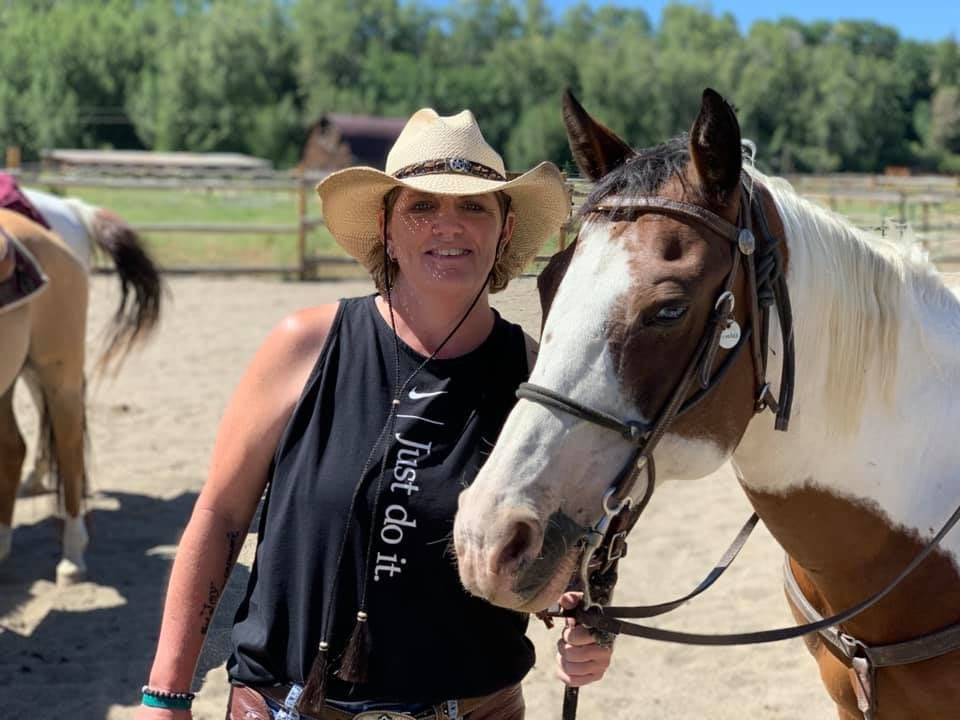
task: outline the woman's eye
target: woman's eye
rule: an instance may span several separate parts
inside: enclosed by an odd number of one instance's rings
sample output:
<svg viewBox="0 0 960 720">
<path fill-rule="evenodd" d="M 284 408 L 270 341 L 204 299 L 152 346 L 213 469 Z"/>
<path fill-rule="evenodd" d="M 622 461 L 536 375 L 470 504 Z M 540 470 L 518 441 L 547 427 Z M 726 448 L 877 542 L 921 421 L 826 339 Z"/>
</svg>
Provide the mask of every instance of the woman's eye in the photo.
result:
<svg viewBox="0 0 960 720">
<path fill-rule="evenodd" d="M 661 324 L 668 324 L 673 323 L 679 320 L 684 316 L 688 309 L 688 305 L 678 305 L 667 305 L 658 310 L 654 317 L 654 321 Z"/>
<path fill-rule="evenodd" d="M 481 204 L 476 202 L 465 202 L 464 207 L 468 210 L 474 212 L 482 212 L 487 209 Z"/>
<path fill-rule="evenodd" d="M 430 201 L 417 201 L 410 205 L 409 209 L 413 211 L 422 211 L 429 210 L 431 206 Z"/>
</svg>

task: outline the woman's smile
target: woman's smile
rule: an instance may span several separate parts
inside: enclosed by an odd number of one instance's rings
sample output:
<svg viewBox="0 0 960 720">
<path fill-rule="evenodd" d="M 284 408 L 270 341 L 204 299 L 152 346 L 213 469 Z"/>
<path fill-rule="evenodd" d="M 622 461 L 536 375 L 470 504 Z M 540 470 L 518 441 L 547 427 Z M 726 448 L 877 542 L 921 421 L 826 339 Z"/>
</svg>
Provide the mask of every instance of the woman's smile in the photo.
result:
<svg viewBox="0 0 960 720">
<path fill-rule="evenodd" d="M 432 256 L 439 257 L 459 257 L 471 254 L 470 250 L 463 248 L 437 248 L 427 252 Z"/>
</svg>

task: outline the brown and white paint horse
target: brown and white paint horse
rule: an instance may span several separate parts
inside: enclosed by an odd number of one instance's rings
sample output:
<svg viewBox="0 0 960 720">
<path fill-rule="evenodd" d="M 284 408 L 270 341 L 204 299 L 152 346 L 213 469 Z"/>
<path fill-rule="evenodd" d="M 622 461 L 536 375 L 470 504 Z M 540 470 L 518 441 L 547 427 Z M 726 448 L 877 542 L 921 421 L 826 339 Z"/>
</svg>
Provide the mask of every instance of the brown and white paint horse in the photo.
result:
<svg viewBox="0 0 960 720">
<path fill-rule="evenodd" d="M 848 608 L 884 586 L 919 552 L 960 503 L 960 401 L 960 302 L 928 262 L 801 199 L 785 182 L 742 167 L 740 130 L 733 110 L 709 89 L 689 136 L 636 152 L 567 97 L 564 115 L 574 155 L 584 174 L 597 181 L 575 246 L 553 260 L 540 281 L 546 323 L 530 381 L 619 418 L 655 419 L 687 366 L 731 267 L 730 242 L 689 219 L 650 212 L 628 218 L 593 212 L 607 196 L 657 196 L 694 203 L 736 223 L 743 172 L 781 248 L 793 307 L 797 373 L 790 431 L 775 432 L 771 415 L 754 415 L 756 391 L 751 353 L 740 353 L 720 383 L 694 409 L 675 420 L 653 453 L 659 481 L 700 479 L 732 459 L 744 491 L 789 558 L 803 593 L 824 616 Z M 580 535 L 597 521 L 603 495 L 635 448 L 619 434 L 538 403 L 520 400 L 505 424 L 496 447 L 473 485 L 464 492 L 454 528 L 461 579 L 470 591 L 497 604 L 526 611 L 541 611 L 564 590 L 577 566 Z M 960 531 L 953 531 L 927 560 L 879 604 L 842 626 L 845 631 L 869 645 L 881 645 L 915 638 L 960 621 Z M 877 677 L 877 718 L 955 718 L 960 704 L 960 651 L 922 662 L 879 670 Z M 807 636 L 824 683 L 843 718 L 861 718 L 850 672 L 816 636 Z M 770 329 L 768 378 L 776 389 L 784 351 L 780 328 L 775 320 Z M 744 272 L 734 285 L 737 323 L 746 329 L 751 319 Z"/>
<path fill-rule="evenodd" d="M 55 462 L 64 513 L 63 550 L 57 569 L 57 580 L 71 582 L 82 578 L 86 569 L 84 554 L 88 539 L 84 518 L 83 499 L 86 484 L 84 370 L 86 322 L 89 289 L 87 268 L 62 239 L 24 216 L 9 210 L 0 209 L 0 227 L 6 243 L 17 242 L 33 257 L 49 280 L 46 287 L 26 301 L 12 305 L 0 314 L 0 564 L 11 552 L 13 507 L 27 450 L 13 411 L 13 389 L 17 377 L 28 371 L 39 388 L 51 430 L 40 437 L 40 442 L 48 441 Z M 125 354 L 131 341 L 140 335 L 143 329 L 137 326 L 138 312 L 124 312 L 124 297 L 110 327 L 111 337 L 120 339 L 106 350 Z"/>
</svg>

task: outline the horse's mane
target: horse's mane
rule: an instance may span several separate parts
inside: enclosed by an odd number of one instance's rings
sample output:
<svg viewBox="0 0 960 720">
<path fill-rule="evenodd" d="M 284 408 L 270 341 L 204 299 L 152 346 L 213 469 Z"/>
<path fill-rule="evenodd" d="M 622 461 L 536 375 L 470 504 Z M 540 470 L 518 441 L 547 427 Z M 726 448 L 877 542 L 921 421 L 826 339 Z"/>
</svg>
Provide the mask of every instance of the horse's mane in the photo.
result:
<svg viewBox="0 0 960 720">
<path fill-rule="evenodd" d="M 785 179 L 766 176 L 750 166 L 746 172 L 771 192 L 789 241 L 791 285 L 801 288 L 810 304 L 795 320 L 808 341 L 827 345 L 825 393 L 830 430 L 847 434 L 858 429 L 868 384 L 879 388 L 883 400 L 891 406 L 895 398 L 900 335 L 912 292 L 927 302 L 950 296 L 932 265 L 909 233 L 902 242 L 855 227 L 849 220 L 801 197 Z M 922 331 L 921 323 L 915 323 L 917 330 Z"/>
</svg>

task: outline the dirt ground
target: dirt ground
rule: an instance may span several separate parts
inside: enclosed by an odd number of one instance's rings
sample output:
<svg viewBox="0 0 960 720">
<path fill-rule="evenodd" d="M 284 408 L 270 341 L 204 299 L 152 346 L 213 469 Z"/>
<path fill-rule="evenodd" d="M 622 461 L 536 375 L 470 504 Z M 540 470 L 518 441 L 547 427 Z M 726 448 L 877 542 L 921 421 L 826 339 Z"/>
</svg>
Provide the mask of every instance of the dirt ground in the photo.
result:
<svg viewBox="0 0 960 720">
<path fill-rule="evenodd" d="M 215 428 L 229 394 L 256 346 L 275 323 L 293 309 L 371 291 L 367 283 L 287 283 L 262 279 L 168 278 L 169 298 L 160 332 L 146 348 L 130 357 L 120 376 L 91 387 L 88 413 L 92 439 L 89 575 L 87 582 L 60 589 L 53 582 L 59 547 L 52 495 L 20 500 L 16 508 L 13 554 L 0 568 L 0 718 L 122 720 L 131 717 L 152 659 L 166 582 L 178 540 L 204 479 Z M 836 717 L 801 641 L 738 649 L 691 648 L 625 638 L 618 641 L 612 669 L 602 682 L 581 691 L 581 719 L 767 718 L 787 720 Z M 624 564 L 617 601 L 656 602 L 687 592 L 710 569 L 750 511 L 728 468 L 702 481 L 663 486 L 632 537 L 630 556 Z M 731 571 L 712 591 L 658 624 L 691 631 L 728 632 L 783 626 L 791 622 L 781 590 L 782 553 L 761 527 Z M 249 574 L 252 534 L 215 620 L 194 686 L 200 688 L 194 716 L 199 720 L 222 719 L 227 685 L 223 669 L 230 619 Z M 563 686 L 553 677 L 553 647 L 558 634 L 531 622 L 530 634 L 538 649 L 538 664 L 525 682 L 529 718 L 558 718 Z M 501 312 L 537 335 L 540 314 L 532 281 L 522 279 L 494 300 Z M 90 353 L 95 355 L 99 333 L 116 301 L 116 279 L 103 276 L 94 278 L 90 326 Z M 25 392 L 19 392 L 17 406 L 31 445 L 37 433 Z"/>
</svg>

